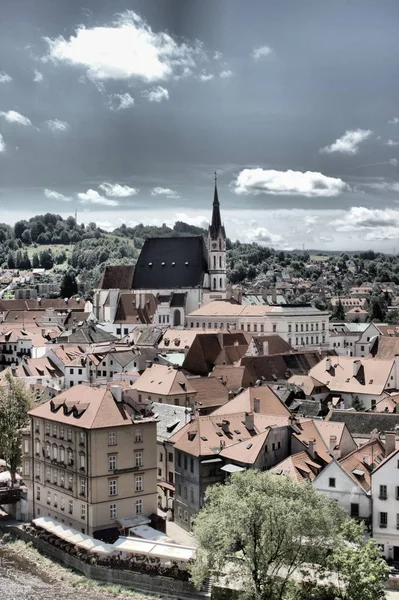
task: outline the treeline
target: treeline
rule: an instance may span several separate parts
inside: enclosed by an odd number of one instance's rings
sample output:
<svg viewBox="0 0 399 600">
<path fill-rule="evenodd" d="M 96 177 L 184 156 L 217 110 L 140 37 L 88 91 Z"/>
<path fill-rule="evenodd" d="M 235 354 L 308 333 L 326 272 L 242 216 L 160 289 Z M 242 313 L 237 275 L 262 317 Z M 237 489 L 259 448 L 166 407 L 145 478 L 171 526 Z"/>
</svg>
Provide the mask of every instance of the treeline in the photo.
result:
<svg viewBox="0 0 399 600">
<path fill-rule="evenodd" d="M 174 224 L 173 229 L 165 224 L 159 227 L 157 226 L 146 226 L 141 223 L 134 227 L 129 227 L 123 224 L 118 228 L 113 231 L 113 234 L 134 240 L 134 244 L 136 248 L 142 248 L 143 245 L 146 238 L 165 237 L 177 237 L 203 235 L 207 235 L 207 231 L 208 230 L 179 221 Z"/>
</svg>

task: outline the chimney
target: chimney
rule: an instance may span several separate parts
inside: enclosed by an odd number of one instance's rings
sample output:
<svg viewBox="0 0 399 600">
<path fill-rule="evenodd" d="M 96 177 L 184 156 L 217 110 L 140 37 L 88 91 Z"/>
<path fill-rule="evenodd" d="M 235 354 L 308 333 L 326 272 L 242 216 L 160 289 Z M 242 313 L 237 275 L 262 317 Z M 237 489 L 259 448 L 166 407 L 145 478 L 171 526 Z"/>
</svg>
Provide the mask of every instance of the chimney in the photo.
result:
<svg viewBox="0 0 399 600">
<path fill-rule="evenodd" d="M 277 304 L 277 291 L 275 287 L 273 288 L 272 289 L 271 294 L 272 298 L 272 302 L 273 304 Z"/>
<path fill-rule="evenodd" d="M 245 413 L 245 426 L 248 431 L 253 431 L 254 429 L 254 414 L 253 412 L 251 413 Z"/>
<path fill-rule="evenodd" d="M 371 437 L 370 435 L 371 440 L 375 440 L 379 439 L 379 433 L 377 429 L 373 429 L 371 432 Z"/>
<path fill-rule="evenodd" d="M 229 428 L 230 422 L 227 420 L 223 420 L 222 423 L 222 429 L 224 433 L 228 433 L 229 432 Z"/>
<path fill-rule="evenodd" d="M 308 443 L 308 452 L 312 459 L 315 459 L 315 448 L 316 440 L 314 439 L 310 439 Z"/>
<path fill-rule="evenodd" d="M 325 370 L 328 371 L 331 369 L 331 361 L 330 357 L 327 357 L 325 363 Z"/>
<path fill-rule="evenodd" d="M 258 398 L 254 398 L 253 408 L 253 412 L 255 413 L 259 413 L 260 411 L 260 399 Z"/>
<path fill-rule="evenodd" d="M 122 402 L 122 387 L 117 385 L 111 385 L 110 390 L 112 394 L 115 401 L 119 403 Z"/>
<path fill-rule="evenodd" d="M 145 308 L 145 293 L 142 293 L 141 296 L 140 304 L 140 308 L 143 309 Z"/>
<path fill-rule="evenodd" d="M 135 295 L 135 307 L 136 309 L 140 308 L 140 292 L 136 292 Z"/>
<path fill-rule="evenodd" d="M 329 453 L 335 458 L 337 458 L 337 454 L 339 453 L 336 448 L 337 444 L 337 437 L 335 436 L 330 436 L 329 443 Z"/>
<path fill-rule="evenodd" d="M 389 432 L 385 432 L 385 457 L 386 457 L 393 453 L 396 449 L 396 432 L 394 431 L 387 431 Z"/>
<path fill-rule="evenodd" d="M 359 360 L 354 360 L 353 363 L 353 377 L 357 377 L 359 370 L 361 366 L 361 361 Z"/>
<path fill-rule="evenodd" d="M 152 364 L 152 361 L 150 360 L 146 360 L 145 362 L 145 366 L 146 370 L 147 368 L 151 368 Z"/>
<path fill-rule="evenodd" d="M 263 341 L 262 347 L 263 351 L 263 355 L 265 356 L 269 355 L 269 342 L 267 341 Z"/>
<path fill-rule="evenodd" d="M 364 455 L 362 460 L 363 464 L 364 464 L 369 466 L 370 464 L 370 456 L 368 455 Z"/>
</svg>

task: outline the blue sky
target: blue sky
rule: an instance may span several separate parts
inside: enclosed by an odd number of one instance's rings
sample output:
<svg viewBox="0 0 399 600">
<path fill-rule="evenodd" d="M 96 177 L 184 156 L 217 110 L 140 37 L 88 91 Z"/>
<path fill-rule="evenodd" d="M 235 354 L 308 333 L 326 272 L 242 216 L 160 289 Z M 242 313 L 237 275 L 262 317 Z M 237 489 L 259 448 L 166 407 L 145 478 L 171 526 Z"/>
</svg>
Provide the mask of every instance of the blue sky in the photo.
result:
<svg viewBox="0 0 399 600">
<path fill-rule="evenodd" d="M 334 249 L 376 248 L 391 252 L 399 235 L 399 94 L 397 75 L 399 5 L 398 1 L 338 0 L 329 3 L 318 0 L 141 0 L 87 0 L 82 4 L 74 0 L 15 0 L 0 5 L 0 193 L 1 220 L 8 222 L 49 211 L 69 215 L 77 208 L 80 221 L 95 221 L 107 228 L 141 222 L 157 224 L 182 220 L 201 225 L 210 219 L 214 170 L 217 169 L 222 213 L 229 238 L 260 242 L 278 248 L 300 247 Z"/>
</svg>

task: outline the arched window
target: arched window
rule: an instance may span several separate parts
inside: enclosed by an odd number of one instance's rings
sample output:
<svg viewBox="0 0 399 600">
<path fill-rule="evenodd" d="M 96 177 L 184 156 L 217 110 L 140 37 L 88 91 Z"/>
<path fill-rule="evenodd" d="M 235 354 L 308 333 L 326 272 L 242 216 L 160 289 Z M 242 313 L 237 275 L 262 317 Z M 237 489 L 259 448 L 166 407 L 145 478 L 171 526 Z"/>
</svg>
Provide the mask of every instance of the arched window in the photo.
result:
<svg viewBox="0 0 399 600">
<path fill-rule="evenodd" d="M 213 278 L 213 289 L 215 290 L 217 289 L 216 278 Z"/>
<path fill-rule="evenodd" d="M 214 256 L 213 259 L 213 268 L 216 269 L 216 256 Z"/>
<path fill-rule="evenodd" d="M 223 281 L 221 277 L 220 279 L 220 289 L 224 288 L 223 287 Z"/>
<path fill-rule="evenodd" d="M 219 267 L 222 268 L 222 257 L 220 254 L 219 259 Z"/>
<path fill-rule="evenodd" d="M 223 239 L 219 238 L 219 249 L 222 250 L 222 240 Z"/>
<path fill-rule="evenodd" d="M 180 326 L 181 322 L 181 315 L 180 310 L 176 309 L 175 308 L 173 315 L 173 324 L 176 328 L 176 326 Z"/>
</svg>

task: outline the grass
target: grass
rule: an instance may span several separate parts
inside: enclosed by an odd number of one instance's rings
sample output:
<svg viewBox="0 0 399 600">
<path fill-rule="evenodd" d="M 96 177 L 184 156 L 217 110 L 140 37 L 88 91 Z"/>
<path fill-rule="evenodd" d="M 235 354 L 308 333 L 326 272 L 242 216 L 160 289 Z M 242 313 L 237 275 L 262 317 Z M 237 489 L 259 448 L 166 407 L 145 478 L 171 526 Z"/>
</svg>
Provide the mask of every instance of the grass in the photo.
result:
<svg viewBox="0 0 399 600">
<path fill-rule="evenodd" d="M 329 257 L 324 255 L 310 255 L 310 259 L 313 261 L 318 262 L 323 262 L 327 261 Z"/>
<path fill-rule="evenodd" d="M 34 253 L 40 254 L 39 253 L 45 250 L 51 250 L 54 255 L 60 253 L 61 251 L 65 251 L 67 255 L 72 251 L 74 245 L 52 244 L 47 245 L 37 245 L 37 247 L 32 246 L 27 246 L 26 249 L 29 257 L 31 260 Z"/>
</svg>

